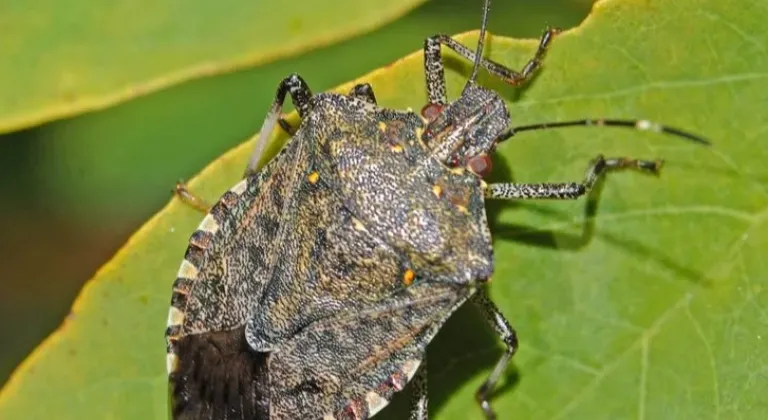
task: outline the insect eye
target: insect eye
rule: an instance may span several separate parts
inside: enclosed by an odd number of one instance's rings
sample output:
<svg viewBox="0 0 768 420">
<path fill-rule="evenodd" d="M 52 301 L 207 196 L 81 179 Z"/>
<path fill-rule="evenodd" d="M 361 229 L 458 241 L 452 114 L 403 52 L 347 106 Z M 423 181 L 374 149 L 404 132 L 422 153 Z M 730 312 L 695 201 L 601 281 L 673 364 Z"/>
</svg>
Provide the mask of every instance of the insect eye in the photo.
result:
<svg viewBox="0 0 768 420">
<path fill-rule="evenodd" d="M 485 154 L 482 154 L 477 156 L 470 158 L 467 163 L 468 168 L 473 172 L 483 178 L 490 174 L 492 167 L 492 161 L 489 155 Z"/>
</svg>

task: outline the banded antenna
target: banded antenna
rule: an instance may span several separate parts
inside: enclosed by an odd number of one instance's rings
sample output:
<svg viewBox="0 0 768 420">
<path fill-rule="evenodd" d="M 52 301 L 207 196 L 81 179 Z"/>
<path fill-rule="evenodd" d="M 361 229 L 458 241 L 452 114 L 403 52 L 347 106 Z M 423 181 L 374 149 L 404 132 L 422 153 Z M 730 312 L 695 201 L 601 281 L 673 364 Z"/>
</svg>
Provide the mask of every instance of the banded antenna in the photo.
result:
<svg viewBox="0 0 768 420">
<path fill-rule="evenodd" d="M 546 130 L 559 128 L 579 126 L 614 127 L 629 128 L 641 131 L 648 131 L 666 134 L 686 139 L 696 143 L 709 146 L 711 142 L 704 138 L 680 129 L 666 126 L 646 120 L 603 119 L 591 119 L 587 119 L 542 123 L 513 127 L 508 129 L 499 136 L 496 141 L 501 142 L 510 138 L 519 132 L 528 131 Z"/>
</svg>

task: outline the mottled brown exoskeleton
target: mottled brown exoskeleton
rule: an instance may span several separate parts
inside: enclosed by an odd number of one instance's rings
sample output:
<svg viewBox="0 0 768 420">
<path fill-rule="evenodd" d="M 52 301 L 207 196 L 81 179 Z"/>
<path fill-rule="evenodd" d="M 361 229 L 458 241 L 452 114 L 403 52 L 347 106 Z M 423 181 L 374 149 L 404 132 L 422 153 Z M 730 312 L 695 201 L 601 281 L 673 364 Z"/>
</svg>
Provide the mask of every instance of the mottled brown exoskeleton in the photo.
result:
<svg viewBox="0 0 768 420">
<path fill-rule="evenodd" d="M 605 171 L 627 167 L 656 173 L 659 161 L 596 157 L 582 183 L 538 184 L 486 184 L 482 179 L 489 166 L 488 153 L 500 142 L 521 131 L 576 125 L 614 125 L 668 132 L 702 142 L 698 137 L 645 121 L 585 120 L 509 128 L 510 117 L 504 101 L 495 93 L 474 83 L 479 66 L 515 85 L 526 81 L 537 68 L 556 30 L 546 30 L 535 55 L 519 73 L 481 57 L 489 4 L 486 0 L 476 53 L 444 35 L 427 38 L 424 49 L 429 102 L 420 113 L 379 108 L 370 85 L 358 85 L 347 95 L 324 93 L 313 95 L 298 74 L 285 78 L 280 85 L 243 178 L 209 209 L 180 185 L 177 193 L 207 214 L 192 236 L 174 286 L 167 330 L 167 361 L 174 419 L 366 419 L 379 412 L 411 379 L 415 383 L 411 419 L 427 419 L 426 347 L 450 315 L 468 299 L 477 304 L 507 348 L 476 396 L 487 418 L 495 417 L 487 399 L 518 345 L 515 332 L 482 288 L 493 273 L 493 250 L 484 207 L 485 199 L 573 199 L 585 194 Z M 472 73 L 458 100 L 447 103 L 440 47 L 445 45 L 475 63 Z M 293 136 L 280 153 L 261 170 L 256 169 L 267 139 L 277 122 Z M 296 130 L 279 117 L 286 94 L 290 95 L 302 120 Z"/>
</svg>

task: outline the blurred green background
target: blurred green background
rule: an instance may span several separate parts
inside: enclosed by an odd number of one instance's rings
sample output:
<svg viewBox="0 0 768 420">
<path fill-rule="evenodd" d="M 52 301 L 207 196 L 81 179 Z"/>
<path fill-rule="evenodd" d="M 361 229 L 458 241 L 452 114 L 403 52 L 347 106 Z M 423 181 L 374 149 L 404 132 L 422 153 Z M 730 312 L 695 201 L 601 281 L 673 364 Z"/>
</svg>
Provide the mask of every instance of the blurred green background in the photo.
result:
<svg viewBox="0 0 768 420">
<path fill-rule="evenodd" d="M 0 384 L 4 383 L 15 366 L 63 320 L 84 282 L 123 244 L 130 234 L 169 200 L 171 188 L 178 179 L 189 178 L 217 156 L 251 136 L 259 128 L 279 80 L 293 71 L 301 74 L 315 92 L 326 90 L 420 49 L 425 37 L 437 33 L 453 34 L 478 28 L 482 0 L 432 0 L 396 21 L 377 30 L 322 49 L 239 72 L 194 80 L 103 110 L 0 136 L 0 233 L 0 343 Z M 592 0 L 495 0 L 490 19 L 490 32 L 511 37 L 538 37 L 545 25 L 567 28 L 578 25 L 588 14 Z"/>
</svg>

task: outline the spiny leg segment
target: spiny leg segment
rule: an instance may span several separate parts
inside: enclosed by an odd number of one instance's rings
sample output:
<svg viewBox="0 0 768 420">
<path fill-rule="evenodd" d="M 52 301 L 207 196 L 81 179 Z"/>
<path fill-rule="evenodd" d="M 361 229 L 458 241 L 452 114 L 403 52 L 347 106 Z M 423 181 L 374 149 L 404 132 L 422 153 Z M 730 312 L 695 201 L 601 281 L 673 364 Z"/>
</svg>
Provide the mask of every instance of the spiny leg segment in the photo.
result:
<svg viewBox="0 0 768 420">
<path fill-rule="evenodd" d="M 292 137 L 296 134 L 297 130 L 297 128 L 293 127 L 285 118 L 281 117 L 278 120 L 278 125 L 291 137 Z"/>
<path fill-rule="evenodd" d="M 377 104 L 377 102 L 373 89 L 371 85 L 367 83 L 358 84 L 353 87 L 348 94 L 348 96 L 360 99 L 375 105 Z"/>
<path fill-rule="evenodd" d="M 427 89 L 430 104 L 445 105 L 447 101 L 445 75 L 441 52 L 441 45 L 447 46 L 463 57 L 470 61 L 475 62 L 475 52 L 446 35 L 439 34 L 426 39 L 424 47 L 425 69 Z M 538 48 L 535 54 L 519 72 L 511 69 L 503 65 L 481 57 L 478 63 L 492 74 L 513 85 L 518 85 L 526 82 L 540 66 L 548 46 L 553 38 L 561 30 L 556 28 L 547 28 L 540 39 Z"/>
<path fill-rule="evenodd" d="M 498 183 L 490 184 L 484 193 L 487 198 L 498 199 L 576 199 L 590 192 L 598 181 L 609 171 L 625 169 L 633 169 L 652 174 L 657 175 L 664 161 L 659 160 L 643 160 L 624 157 L 606 158 L 599 154 L 589 165 L 584 178 L 582 182 L 554 183 Z"/>
<path fill-rule="evenodd" d="M 375 105 L 377 104 L 376 98 L 371 85 L 367 83 L 355 85 L 350 91 L 347 96 L 357 98 Z M 281 117 L 278 120 L 278 124 L 289 136 L 293 137 L 297 133 L 297 128 L 293 127 L 285 118 Z"/>
<path fill-rule="evenodd" d="M 652 174 L 658 175 L 663 164 L 662 160 L 647 160 L 625 157 L 605 158 L 600 154 L 590 163 L 582 183 L 506 183 L 490 184 L 485 193 L 487 198 L 506 199 L 576 199 L 590 192 L 598 181 L 609 171 L 628 169 L 632 169 Z M 576 120 L 534 124 L 510 128 L 500 135 L 496 141 L 497 143 L 507 140 L 519 132 L 582 126 L 614 127 L 635 129 L 641 131 L 649 131 L 672 135 L 703 145 L 711 145 L 709 141 L 701 137 L 679 129 L 662 125 L 645 120 L 593 119 Z"/>
<path fill-rule="evenodd" d="M 495 419 L 496 415 L 490 405 L 489 400 L 494 388 L 501 376 L 505 371 L 512 357 L 517 350 L 518 346 L 517 334 L 505 317 L 487 294 L 486 289 L 479 289 L 470 299 L 480 310 L 486 320 L 494 330 L 499 338 L 503 341 L 506 347 L 504 354 L 500 357 L 491 373 L 486 380 L 478 389 L 476 393 L 476 399 L 480 405 L 487 419 Z"/>
<path fill-rule="evenodd" d="M 299 75 L 294 73 L 282 80 L 279 84 L 275 98 L 266 117 L 245 171 L 244 177 L 253 174 L 266 146 L 266 142 L 276 123 L 291 136 L 296 135 L 296 128 L 292 127 L 289 122 L 280 116 L 286 94 L 290 94 L 292 100 L 302 119 L 309 113 L 309 102 L 312 95 L 311 91 L 306 83 Z M 183 182 L 179 181 L 174 188 L 174 194 L 180 198 L 184 203 L 195 209 L 207 214 L 211 207 L 206 201 L 189 190 Z M 357 98 L 373 104 L 377 103 L 374 91 L 369 83 L 356 84 L 349 92 L 348 96 Z"/>
<path fill-rule="evenodd" d="M 293 103 L 302 119 L 309 113 L 309 103 L 312 96 L 311 90 L 306 83 L 299 75 L 294 73 L 282 80 L 278 86 L 275 98 L 264 121 L 243 177 L 251 175 L 256 172 L 258 163 L 264 151 L 267 141 L 276 123 L 277 123 L 292 136 L 296 132 L 280 115 L 286 94 L 290 94 Z M 188 189 L 183 182 L 178 182 L 174 189 L 174 194 L 186 204 L 204 213 L 208 213 L 212 206 Z"/>
<path fill-rule="evenodd" d="M 277 89 L 276 95 L 268 112 L 256 141 L 256 145 L 252 154 L 246 167 L 244 176 L 249 176 L 257 171 L 257 167 L 266 146 L 267 140 L 271 134 L 275 124 L 280 120 L 281 112 L 286 94 L 290 94 L 293 103 L 298 112 L 300 117 L 303 118 L 309 113 L 309 103 L 312 96 L 312 92 L 306 83 L 299 75 L 294 73 L 282 80 Z M 292 132 L 282 124 L 280 125 L 290 133 Z"/>
<path fill-rule="evenodd" d="M 427 359 L 425 355 L 417 372 L 411 381 L 412 385 L 412 389 L 411 406 L 409 420 L 428 420 L 428 399 L 427 376 Z"/>
<path fill-rule="evenodd" d="M 281 112 L 286 94 L 290 94 L 293 103 L 302 119 L 309 113 L 309 103 L 312 96 L 311 90 L 303 79 L 299 75 L 294 73 L 282 80 L 278 86 L 275 98 L 265 119 L 256 142 L 256 145 L 245 170 L 244 177 L 248 176 L 254 173 L 266 146 L 266 142 L 276 123 L 291 136 L 296 135 L 296 128 L 292 127 L 288 121 L 281 117 Z M 184 183 L 179 181 L 174 188 L 174 194 L 180 198 L 184 203 L 197 210 L 207 214 L 212 207 L 203 199 L 190 191 Z M 357 98 L 373 104 L 377 103 L 374 92 L 370 84 L 366 83 L 356 85 L 349 91 L 348 96 Z"/>
<path fill-rule="evenodd" d="M 610 171 L 630 169 L 651 174 L 658 175 L 663 164 L 663 160 L 647 160 L 624 157 L 607 158 L 599 155 L 590 162 L 582 182 L 558 183 L 496 183 L 488 185 L 485 192 L 486 198 L 499 199 L 576 199 L 591 192 L 600 180 Z M 479 389 L 476 396 L 488 419 L 495 419 L 495 415 L 488 402 L 491 391 L 508 364 L 517 347 L 517 340 L 514 331 L 504 317 L 483 291 L 475 294 L 472 299 L 481 309 L 507 346 L 507 350 L 497 363 L 489 377 Z M 503 141 L 520 132 L 578 126 L 614 126 L 670 134 L 704 145 L 711 144 L 706 139 L 678 129 L 661 125 L 645 120 L 634 120 L 584 119 L 580 120 L 536 124 L 511 128 L 501 135 L 497 142 Z"/>
</svg>

